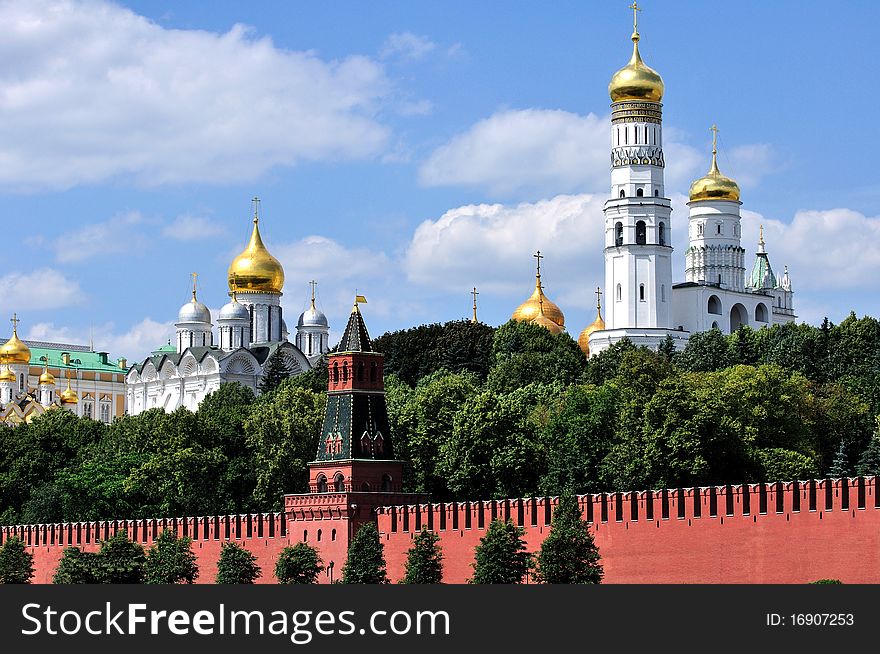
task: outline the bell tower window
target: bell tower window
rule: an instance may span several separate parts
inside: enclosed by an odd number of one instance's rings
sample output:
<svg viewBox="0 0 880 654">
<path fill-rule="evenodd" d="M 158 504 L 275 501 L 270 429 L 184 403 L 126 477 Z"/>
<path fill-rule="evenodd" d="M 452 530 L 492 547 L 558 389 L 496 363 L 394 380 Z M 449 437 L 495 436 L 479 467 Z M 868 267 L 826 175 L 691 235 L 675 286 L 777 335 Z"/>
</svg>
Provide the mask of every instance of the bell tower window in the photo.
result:
<svg viewBox="0 0 880 654">
<path fill-rule="evenodd" d="M 646 245 L 646 223 L 643 221 L 638 221 L 636 224 L 636 245 Z"/>
<path fill-rule="evenodd" d="M 622 222 L 617 222 L 615 226 L 615 246 L 623 246 L 623 226 Z"/>
</svg>

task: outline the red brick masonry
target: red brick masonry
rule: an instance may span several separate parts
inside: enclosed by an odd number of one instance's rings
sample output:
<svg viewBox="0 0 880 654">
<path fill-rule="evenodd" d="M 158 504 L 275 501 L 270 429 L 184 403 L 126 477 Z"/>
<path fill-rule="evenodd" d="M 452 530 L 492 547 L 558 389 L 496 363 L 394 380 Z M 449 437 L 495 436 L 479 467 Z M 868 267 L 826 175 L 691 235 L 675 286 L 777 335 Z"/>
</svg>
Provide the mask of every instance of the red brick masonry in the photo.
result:
<svg viewBox="0 0 880 654">
<path fill-rule="evenodd" d="M 880 501 L 875 477 L 586 495 L 578 498 L 599 546 L 607 583 L 801 583 L 833 577 L 847 583 L 880 583 Z M 35 556 L 35 583 L 49 583 L 65 546 L 73 544 L 94 552 L 98 541 L 121 529 L 146 546 L 165 528 L 192 538 L 200 569 L 199 583 L 213 583 L 221 543 L 233 539 L 254 552 L 263 571 L 261 583 L 272 583 L 275 562 L 282 547 L 304 540 L 319 548 L 325 564 L 333 564 L 322 577 L 322 583 L 338 579 L 354 529 L 367 520 L 376 520 L 385 549 L 389 575 L 396 582 L 403 574 L 404 562 L 413 537 L 424 525 L 440 534 L 444 557 L 444 582 L 463 583 L 472 575 L 473 551 L 493 517 L 508 518 L 524 528 L 529 548 L 536 551 L 547 534 L 556 498 L 532 498 L 435 504 L 394 504 L 407 498 L 405 494 L 334 492 L 285 496 L 285 513 L 73 523 L 0 527 L 0 543 L 17 534 Z"/>
</svg>

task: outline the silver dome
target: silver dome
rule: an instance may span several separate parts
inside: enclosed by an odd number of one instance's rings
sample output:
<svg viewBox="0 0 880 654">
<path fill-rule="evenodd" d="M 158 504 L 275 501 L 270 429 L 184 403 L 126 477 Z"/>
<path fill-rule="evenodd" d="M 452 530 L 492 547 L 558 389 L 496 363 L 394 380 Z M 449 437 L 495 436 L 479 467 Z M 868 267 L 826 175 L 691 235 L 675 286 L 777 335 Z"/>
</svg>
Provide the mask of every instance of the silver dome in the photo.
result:
<svg viewBox="0 0 880 654">
<path fill-rule="evenodd" d="M 233 300 L 222 307 L 219 313 L 218 321 L 244 320 L 249 322 L 250 318 L 250 314 L 247 307 L 234 300 Z"/>
<path fill-rule="evenodd" d="M 178 314 L 178 323 L 193 323 L 191 322 L 211 323 L 211 315 L 209 310 L 206 305 L 194 298 L 181 307 Z"/>
<path fill-rule="evenodd" d="M 320 311 L 312 304 L 308 309 L 299 316 L 297 327 L 313 326 L 316 327 L 329 327 L 329 324 L 325 314 Z"/>
</svg>

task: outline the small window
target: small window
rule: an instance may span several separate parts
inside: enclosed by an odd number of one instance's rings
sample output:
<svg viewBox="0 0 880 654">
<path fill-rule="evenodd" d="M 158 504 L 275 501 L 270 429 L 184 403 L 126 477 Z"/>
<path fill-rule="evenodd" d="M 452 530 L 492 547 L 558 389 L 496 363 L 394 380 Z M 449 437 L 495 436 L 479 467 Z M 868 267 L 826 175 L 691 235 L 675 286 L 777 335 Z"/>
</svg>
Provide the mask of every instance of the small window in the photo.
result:
<svg viewBox="0 0 880 654">
<path fill-rule="evenodd" d="M 322 539 L 322 530 L 318 528 L 316 536 L 316 539 L 319 543 Z"/>
<path fill-rule="evenodd" d="M 384 492 L 390 492 L 392 489 L 392 479 L 390 475 L 384 474 L 382 477 L 381 490 Z"/>
<path fill-rule="evenodd" d="M 722 227 L 721 223 L 718 223 L 716 226 L 717 230 L 717 234 L 720 235 L 722 234 Z"/>
<path fill-rule="evenodd" d="M 623 227 L 622 222 L 617 222 L 615 226 L 615 246 L 623 246 Z"/>
<path fill-rule="evenodd" d="M 319 493 L 324 493 L 328 492 L 328 487 L 326 475 L 320 474 L 317 480 L 317 489 Z"/>
<path fill-rule="evenodd" d="M 699 236 L 703 236 L 704 234 L 704 225 L 701 223 L 697 225 L 697 235 Z"/>
<path fill-rule="evenodd" d="M 664 246 L 666 245 L 665 223 L 660 222 L 658 226 L 658 241 L 659 245 Z"/>
<path fill-rule="evenodd" d="M 334 490 L 337 492 L 345 492 L 345 487 L 344 478 L 341 473 L 337 473 L 334 478 Z"/>
<path fill-rule="evenodd" d="M 617 285 L 616 293 L 616 297 L 617 301 L 621 301 L 622 299 L 622 288 L 621 283 Z"/>
<path fill-rule="evenodd" d="M 655 197 L 659 197 L 659 189 L 655 189 L 654 191 L 654 195 Z"/>
<path fill-rule="evenodd" d="M 636 196 L 639 197 L 643 197 L 644 195 L 644 191 L 642 188 L 638 188 L 636 192 Z"/>
<path fill-rule="evenodd" d="M 645 291 L 644 284 L 640 284 L 639 291 L 640 301 L 645 301 Z"/>
<path fill-rule="evenodd" d="M 619 197 L 621 198 L 625 198 L 625 190 L 623 189 L 621 189 L 619 193 Z"/>
<path fill-rule="evenodd" d="M 638 221 L 636 224 L 636 244 L 641 245 L 646 245 L 646 223 L 643 221 Z"/>
<path fill-rule="evenodd" d="M 665 285 L 661 285 L 661 301 L 664 302 L 666 301 L 665 294 Z"/>
</svg>

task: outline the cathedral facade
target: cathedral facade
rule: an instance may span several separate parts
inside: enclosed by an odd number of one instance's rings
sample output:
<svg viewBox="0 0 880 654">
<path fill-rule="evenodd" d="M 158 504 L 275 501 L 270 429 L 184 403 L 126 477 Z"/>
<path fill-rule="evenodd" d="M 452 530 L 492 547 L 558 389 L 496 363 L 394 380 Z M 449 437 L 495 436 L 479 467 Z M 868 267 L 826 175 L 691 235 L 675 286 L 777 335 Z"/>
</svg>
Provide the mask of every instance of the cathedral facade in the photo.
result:
<svg viewBox="0 0 880 654">
<path fill-rule="evenodd" d="M 157 349 L 145 360 L 131 367 L 126 377 L 127 413 L 134 415 L 155 407 L 170 412 L 180 407 L 195 410 L 203 399 L 225 382 L 237 382 L 257 393 L 271 357 L 280 357 L 289 373 L 295 375 L 309 370 L 329 349 L 329 324 L 325 315 L 316 308 L 313 282 L 311 304 L 300 316 L 297 325 L 296 344 L 290 342 L 281 302 L 284 274 L 282 264 L 265 248 L 259 229 L 258 201 L 256 199 L 252 231 L 247 247 L 229 266 L 227 277 L 230 301 L 219 310 L 215 327 L 210 310 L 198 299 L 194 282 L 191 299 L 179 309 L 174 344 Z"/>
<path fill-rule="evenodd" d="M 636 344 L 654 349 L 669 338 L 680 351 L 691 334 L 716 328 L 728 335 L 742 326 L 758 328 L 795 321 L 793 293 L 787 266 L 780 277 L 773 272 L 762 231 L 753 266 L 747 276 L 746 252 L 741 243 L 740 188 L 734 180 L 722 174 L 717 166 L 717 128 L 713 125 L 714 134 L 711 165 L 707 174 L 693 182 L 689 190 L 688 246 L 685 252 L 685 281 L 673 282 L 672 207 L 664 186 L 665 159 L 662 130 L 662 100 L 665 89 L 662 77 L 642 60 L 639 50 L 640 37 L 634 17 L 631 61 L 613 75 L 608 88 L 611 101 L 611 195 L 604 206 L 604 277 L 605 317 L 600 300 L 602 289 L 597 289 L 597 318 L 579 335 L 578 344 L 588 357 L 625 338 Z M 512 319 L 540 324 L 555 334 L 564 330 L 564 318 L 559 307 L 547 298 L 540 281 L 540 253 L 535 292 L 513 314 Z"/>
</svg>

